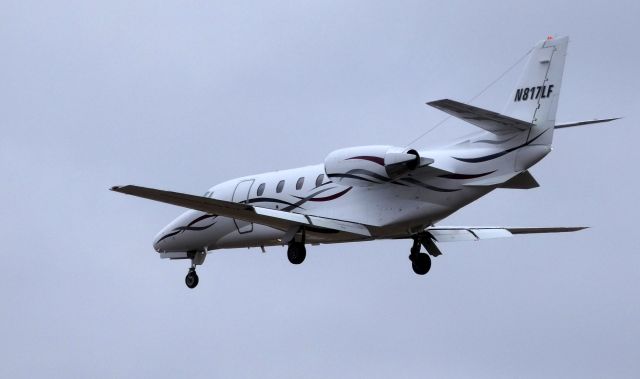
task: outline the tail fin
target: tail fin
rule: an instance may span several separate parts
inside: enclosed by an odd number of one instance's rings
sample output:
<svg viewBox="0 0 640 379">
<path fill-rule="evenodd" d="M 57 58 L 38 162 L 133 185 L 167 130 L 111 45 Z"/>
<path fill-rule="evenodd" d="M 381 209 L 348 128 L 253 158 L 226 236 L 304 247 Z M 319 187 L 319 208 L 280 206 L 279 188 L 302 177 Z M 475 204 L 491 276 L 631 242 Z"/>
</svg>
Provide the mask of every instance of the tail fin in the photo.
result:
<svg viewBox="0 0 640 379">
<path fill-rule="evenodd" d="M 550 38 L 539 43 L 532 49 L 527 63 L 509 102 L 503 112 L 504 115 L 534 124 L 528 133 L 527 142 L 536 138 L 536 145 L 551 145 L 561 85 L 568 42 L 568 36 L 555 39 Z"/>
</svg>

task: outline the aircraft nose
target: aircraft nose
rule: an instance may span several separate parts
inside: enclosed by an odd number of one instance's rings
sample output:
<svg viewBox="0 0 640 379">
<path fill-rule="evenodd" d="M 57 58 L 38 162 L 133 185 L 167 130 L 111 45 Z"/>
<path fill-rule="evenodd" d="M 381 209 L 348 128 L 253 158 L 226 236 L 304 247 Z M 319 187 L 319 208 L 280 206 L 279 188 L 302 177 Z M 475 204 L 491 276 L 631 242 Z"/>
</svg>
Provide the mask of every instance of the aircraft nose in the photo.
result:
<svg viewBox="0 0 640 379">
<path fill-rule="evenodd" d="M 153 247 L 156 252 L 160 252 L 161 250 L 161 240 L 160 233 L 154 238 L 153 243 Z"/>
<path fill-rule="evenodd" d="M 195 211 L 187 211 L 172 221 L 161 230 L 155 237 L 153 241 L 153 248 L 158 252 L 176 252 L 185 251 L 188 247 L 188 240 L 186 240 L 182 234 L 187 228 L 189 224 L 197 214 Z"/>
<path fill-rule="evenodd" d="M 162 246 L 163 234 L 164 229 L 157 234 L 153 241 L 153 247 L 156 252 L 160 252 L 162 250 Z"/>
<path fill-rule="evenodd" d="M 174 233 L 173 228 L 173 222 L 163 228 L 154 238 L 153 243 L 153 247 L 156 252 L 161 252 L 167 250 L 167 243 L 169 238 L 178 233 Z"/>
</svg>

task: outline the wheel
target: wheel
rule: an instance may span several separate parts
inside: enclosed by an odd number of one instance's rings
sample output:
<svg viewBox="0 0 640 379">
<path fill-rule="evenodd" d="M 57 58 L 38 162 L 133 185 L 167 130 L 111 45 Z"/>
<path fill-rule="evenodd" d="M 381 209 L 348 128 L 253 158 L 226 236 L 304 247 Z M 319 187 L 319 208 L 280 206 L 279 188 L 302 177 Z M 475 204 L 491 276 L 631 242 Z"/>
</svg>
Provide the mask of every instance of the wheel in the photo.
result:
<svg viewBox="0 0 640 379">
<path fill-rule="evenodd" d="M 188 274 L 186 275 L 185 280 L 187 287 L 192 289 L 196 287 L 197 286 L 199 282 L 199 278 L 195 270 L 190 270 Z"/>
<path fill-rule="evenodd" d="M 300 242 L 290 242 L 287 252 L 287 256 L 291 264 L 301 264 L 305 260 L 306 256 L 306 249 L 304 244 Z"/>
<path fill-rule="evenodd" d="M 431 260 L 428 254 L 424 253 L 419 253 L 417 254 L 411 254 L 410 258 L 412 262 L 412 268 L 414 272 L 419 275 L 424 275 L 429 272 L 431 265 Z"/>
</svg>

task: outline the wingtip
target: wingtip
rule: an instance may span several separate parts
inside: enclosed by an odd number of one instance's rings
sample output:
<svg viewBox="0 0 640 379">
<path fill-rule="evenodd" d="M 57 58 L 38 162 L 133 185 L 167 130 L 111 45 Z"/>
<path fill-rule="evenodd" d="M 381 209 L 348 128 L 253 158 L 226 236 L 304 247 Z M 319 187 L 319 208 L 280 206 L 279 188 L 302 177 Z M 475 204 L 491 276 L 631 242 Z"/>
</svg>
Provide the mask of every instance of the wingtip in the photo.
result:
<svg viewBox="0 0 640 379">
<path fill-rule="evenodd" d="M 117 185 L 109 188 L 110 191 L 121 192 L 123 191 L 121 190 L 128 186 L 126 185 Z"/>
<path fill-rule="evenodd" d="M 568 232 L 576 232 L 584 230 L 591 228 L 587 226 L 578 226 L 576 227 L 565 227 L 565 231 Z"/>
<path fill-rule="evenodd" d="M 450 99 L 446 98 L 445 99 L 441 99 L 437 100 L 428 101 L 424 104 L 434 107 L 436 107 L 440 104 L 451 101 Z"/>
</svg>

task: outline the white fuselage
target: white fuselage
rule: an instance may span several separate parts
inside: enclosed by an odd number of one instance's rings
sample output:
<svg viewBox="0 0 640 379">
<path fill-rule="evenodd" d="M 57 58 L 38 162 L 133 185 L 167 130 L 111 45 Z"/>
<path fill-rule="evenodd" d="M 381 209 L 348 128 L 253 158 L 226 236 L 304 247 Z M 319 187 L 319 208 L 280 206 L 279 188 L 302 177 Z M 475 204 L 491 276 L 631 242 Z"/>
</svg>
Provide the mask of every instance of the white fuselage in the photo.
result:
<svg viewBox="0 0 640 379">
<path fill-rule="evenodd" d="M 206 195 L 216 199 L 245 203 L 261 207 L 365 224 L 376 228 L 372 238 L 388 238 L 408 236 L 446 217 L 467 204 L 490 192 L 495 187 L 466 187 L 464 178 L 440 178 L 430 175 L 409 174 L 403 180 L 391 181 L 368 186 L 349 185 L 328 179 L 323 164 L 309 166 L 248 176 L 227 181 L 210 188 Z M 282 238 L 287 232 L 262 225 L 207 214 L 199 211 L 189 210 L 165 227 L 155 238 L 154 247 L 158 252 L 181 252 L 200 249 L 212 250 L 227 248 L 268 246 L 285 244 Z M 330 243 L 372 239 L 337 233 L 324 233 L 307 231 L 307 243 Z M 281 188 L 277 185 L 283 181 Z"/>
</svg>

